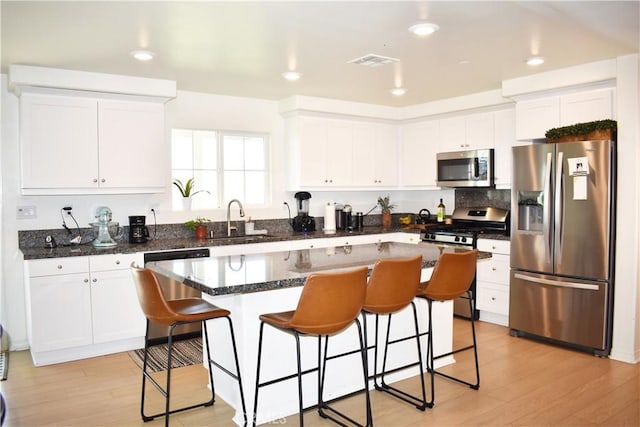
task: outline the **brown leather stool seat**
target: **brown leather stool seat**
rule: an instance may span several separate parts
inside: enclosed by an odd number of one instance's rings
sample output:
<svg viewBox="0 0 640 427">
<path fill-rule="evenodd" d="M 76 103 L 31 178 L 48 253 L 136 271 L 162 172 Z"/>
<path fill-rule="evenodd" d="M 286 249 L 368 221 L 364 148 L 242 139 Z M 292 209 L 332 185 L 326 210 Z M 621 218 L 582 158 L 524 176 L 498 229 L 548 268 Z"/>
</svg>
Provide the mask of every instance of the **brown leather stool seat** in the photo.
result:
<svg viewBox="0 0 640 427">
<path fill-rule="evenodd" d="M 372 421 L 368 389 L 366 352 L 360 323 L 358 318 L 364 302 L 367 282 L 367 268 L 363 267 L 345 272 L 312 274 L 306 279 L 296 309 L 292 311 L 263 314 L 259 316 L 261 322 L 259 335 L 253 422 L 255 427 L 260 388 L 297 376 L 298 384 L 299 424 L 303 427 L 303 406 L 302 373 L 300 349 L 300 336 L 318 336 L 317 369 L 306 370 L 305 373 L 318 371 L 318 412 L 321 417 L 330 419 L 344 426 L 344 420 L 356 424 L 352 419 L 332 408 L 323 401 L 324 373 L 326 369 L 328 337 L 340 333 L 356 322 L 359 336 L 359 351 L 361 355 L 366 405 L 366 425 L 371 427 Z M 292 375 L 260 383 L 260 373 L 262 353 L 263 333 L 265 324 L 294 336 L 296 341 L 297 375 Z M 336 414 L 344 419 L 340 420 L 331 415 L 326 410 Z M 322 349 L 322 337 L 325 338 L 324 353 Z"/>
<path fill-rule="evenodd" d="M 448 353 L 434 356 L 432 317 L 432 305 L 434 301 L 451 301 L 467 293 L 470 309 L 470 313 L 474 313 L 475 309 L 470 288 L 475 277 L 478 249 L 457 253 L 443 253 L 439 258 L 434 269 L 430 280 L 422 284 L 415 297 L 426 299 L 428 306 L 428 344 L 427 355 L 431 384 L 431 405 L 433 405 L 435 398 L 434 375 L 439 375 L 463 384 L 467 385 L 473 389 L 479 389 L 480 383 L 474 316 L 470 316 L 471 329 L 473 341 L 472 345 L 456 349 Z M 473 348 L 474 352 L 476 377 L 475 384 L 434 370 L 434 360 Z"/>
<path fill-rule="evenodd" d="M 418 409 L 425 410 L 428 406 L 426 399 L 425 386 L 422 366 L 423 362 L 418 324 L 417 313 L 414 298 L 419 287 L 422 267 L 422 256 L 402 259 L 383 259 L 378 261 L 374 267 L 368 282 L 366 297 L 362 312 L 366 344 L 368 340 L 366 314 L 375 314 L 375 335 L 373 377 L 375 388 L 413 405 Z M 386 367 L 391 325 L 391 319 L 393 314 L 409 306 L 412 306 L 415 334 L 411 337 L 416 339 L 418 362 L 394 369 L 397 369 L 418 365 L 422 396 L 418 398 L 390 385 L 385 382 Z M 382 371 L 378 374 L 378 353 L 379 315 L 387 315 L 387 329 L 382 367 Z M 404 341 L 407 339 L 397 339 L 395 343 Z"/>
<path fill-rule="evenodd" d="M 247 425 L 247 417 L 233 327 L 229 311 L 218 307 L 200 298 L 190 298 L 174 300 L 166 300 L 154 272 L 148 269 L 132 266 L 132 271 L 140 304 L 147 320 L 146 325 L 145 344 L 143 362 L 143 376 L 141 398 L 141 415 L 144 422 L 149 421 L 159 416 L 165 416 L 165 425 L 169 426 L 169 415 L 175 413 L 203 406 L 210 406 L 214 404 L 215 398 L 215 390 L 211 365 L 215 365 L 235 379 L 238 383 L 244 416 L 244 425 Z M 204 402 L 170 411 L 171 381 L 171 366 L 173 342 L 173 333 L 176 326 L 194 322 L 202 322 L 211 390 L 211 398 Z M 149 345 L 149 322 L 154 322 L 169 326 L 166 385 L 164 389 L 147 371 L 147 364 Z M 226 319 L 228 323 L 234 355 L 236 375 L 211 359 L 206 320 Z M 152 415 L 145 415 L 145 390 L 147 379 L 151 382 L 165 398 L 165 411 Z"/>
</svg>

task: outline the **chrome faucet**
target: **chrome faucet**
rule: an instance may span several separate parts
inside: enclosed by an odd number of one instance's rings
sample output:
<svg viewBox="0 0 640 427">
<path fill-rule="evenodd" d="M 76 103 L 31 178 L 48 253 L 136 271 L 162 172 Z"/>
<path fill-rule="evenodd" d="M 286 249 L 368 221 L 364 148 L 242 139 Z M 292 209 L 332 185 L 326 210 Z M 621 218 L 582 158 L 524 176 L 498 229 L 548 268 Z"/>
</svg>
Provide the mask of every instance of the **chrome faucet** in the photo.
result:
<svg viewBox="0 0 640 427">
<path fill-rule="evenodd" d="M 231 206 L 234 202 L 238 204 L 240 211 L 240 217 L 244 217 L 245 213 L 242 205 L 240 201 L 236 199 L 232 199 L 228 204 L 227 211 L 227 236 L 231 238 L 231 232 L 235 230 L 236 231 L 237 231 L 237 227 L 235 226 L 231 226 L 230 215 L 230 210 Z"/>
</svg>

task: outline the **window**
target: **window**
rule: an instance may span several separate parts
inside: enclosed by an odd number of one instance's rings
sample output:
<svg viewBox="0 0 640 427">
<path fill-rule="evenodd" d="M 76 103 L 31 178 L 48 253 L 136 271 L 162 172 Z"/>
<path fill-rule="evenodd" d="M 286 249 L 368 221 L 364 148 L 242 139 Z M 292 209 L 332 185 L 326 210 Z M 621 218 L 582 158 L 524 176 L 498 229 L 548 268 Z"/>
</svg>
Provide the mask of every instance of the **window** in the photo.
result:
<svg viewBox="0 0 640 427">
<path fill-rule="evenodd" d="M 237 132 L 229 132 L 205 130 L 172 129 L 172 178 L 184 182 L 194 177 L 194 191 L 200 191 L 192 200 L 192 209 L 213 209 L 222 207 L 231 199 L 237 198 L 246 206 L 266 205 L 268 201 L 270 177 L 268 166 L 268 139 L 266 135 Z M 177 188 L 173 186 L 172 200 L 174 210 L 180 210 L 182 205 L 181 196 Z"/>
</svg>

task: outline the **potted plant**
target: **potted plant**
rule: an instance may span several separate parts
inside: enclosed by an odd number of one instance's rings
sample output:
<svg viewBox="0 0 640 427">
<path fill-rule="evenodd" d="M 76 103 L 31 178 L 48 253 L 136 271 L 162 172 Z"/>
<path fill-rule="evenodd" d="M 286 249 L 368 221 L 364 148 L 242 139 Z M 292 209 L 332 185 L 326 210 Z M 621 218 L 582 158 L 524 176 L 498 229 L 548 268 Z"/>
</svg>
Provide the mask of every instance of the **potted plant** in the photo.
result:
<svg viewBox="0 0 640 427">
<path fill-rule="evenodd" d="M 195 181 L 193 177 L 192 177 L 183 184 L 181 180 L 177 179 L 173 179 L 173 184 L 179 191 L 182 196 L 183 204 L 183 210 L 190 210 L 191 204 L 191 197 L 199 193 L 204 192 L 211 194 L 205 190 L 200 190 L 194 191 Z"/>
<path fill-rule="evenodd" d="M 387 230 L 391 228 L 391 212 L 395 207 L 395 205 L 390 203 L 389 195 L 384 197 L 378 197 L 377 202 L 381 209 L 382 215 L 382 221 L 383 229 Z"/>
<path fill-rule="evenodd" d="M 580 123 L 562 127 L 549 129 L 545 134 L 547 141 L 551 143 L 560 142 L 566 142 L 592 140 L 616 140 L 617 134 L 617 121 L 609 119 L 596 121 Z"/>
<path fill-rule="evenodd" d="M 196 217 L 196 218 L 188 221 L 184 223 L 185 227 L 188 229 L 193 230 L 197 239 L 204 239 L 207 237 L 207 233 L 208 229 L 207 225 L 210 221 L 209 219 L 202 217 Z"/>
</svg>

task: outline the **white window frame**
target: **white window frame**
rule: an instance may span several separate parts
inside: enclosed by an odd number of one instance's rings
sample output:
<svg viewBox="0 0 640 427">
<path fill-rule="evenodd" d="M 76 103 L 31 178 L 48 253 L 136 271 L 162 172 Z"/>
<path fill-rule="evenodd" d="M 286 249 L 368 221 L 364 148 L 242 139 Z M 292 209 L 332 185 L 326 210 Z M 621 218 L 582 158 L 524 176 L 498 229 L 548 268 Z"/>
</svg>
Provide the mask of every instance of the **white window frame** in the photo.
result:
<svg viewBox="0 0 640 427">
<path fill-rule="evenodd" d="M 217 157 L 217 162 L 215 170 L 217 181 L 217 197 L 215 201 L 216 206 L 203 207 L 202 210 L 211 209 L 219 209 L 223 207 L 232 199 L 239 199 L 245 207 L 261 208 L 270 205 L 272 192 L 271 150 L 269 134 L 265 133 L 241 131 L 237 131 L 210 129 L 201 129 L 171 128 L 171 151 L 173 154 L 174 135 L 174 131 L 203 132 L 213 132 L 215 136 L 215 140 Z M 224 192 L 225 187 L 224 150 L 224 146 L 223 142 L 225 137 L 252 138 L 262 138 L 264 147 L 263 169 L 256 169 L 264 172 L 264 186 L 263 191 L 264 199 L 264 203 L 258 204 L 245 203 L 246 189 L 243 189 L 243 194 L 225 195 Z M 172 206 L 180 206 L 182 203 L 175 203 L 174 198 L 177 193 L 172 189 Z M 174 178 L 174 171 L 179 169 L 174 169 L 172 157 L 171 171 L 172 183 Z M 197 169 L 192 163 L 191 168 L 192 176 Z M 203 188 L 198 186 L 196 181 L 196 190 Z M 184 172 L 185 168 L 178 168 Z"/>
</svg>

